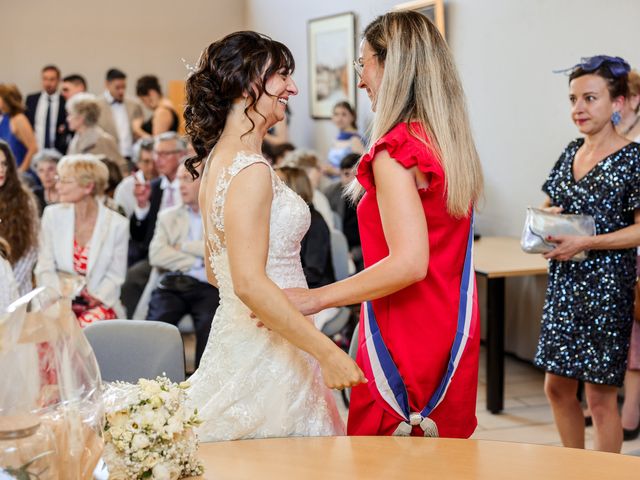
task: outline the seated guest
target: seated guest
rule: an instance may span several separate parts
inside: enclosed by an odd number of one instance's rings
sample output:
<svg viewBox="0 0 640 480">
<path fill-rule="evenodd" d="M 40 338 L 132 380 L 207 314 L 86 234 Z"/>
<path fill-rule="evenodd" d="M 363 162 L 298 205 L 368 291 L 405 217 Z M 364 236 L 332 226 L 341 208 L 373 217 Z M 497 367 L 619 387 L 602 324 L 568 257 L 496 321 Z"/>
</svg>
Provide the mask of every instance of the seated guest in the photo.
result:
<svg viewBox="0 0 640 480">
<path fill-rule="evenodd" d="M 22 102 L 22 96 L 16 85 L 6 84 L 0 84 L 0 140 L 7 142 L 13 153 L 17 167 L 20 173 L 29 173 L 32 157 L 38 150 L 38 144 L 32 127 L 25 113 L 25 108 Z"/>
<path fill-rule="evenodd" d="M 177 170 L 187 149 L 185 141 L 175 132 L 165 132 L 154 139 L 154 161 L 157 171 L 161 176 L 149 182 L 136 182 L 134 189 L 134 194 L 136 198 L 136 206 L 130 220 L 129 268 L 126 280 L 122 290 L 122 300 L 127 311 L 128 318 L 132 318 L 134 311 L 147 283 L 151 270 L 148 259 L 148 251 L 150 242 L 153 237 L 158 213 L 166 208 L 182 204 L 179 192 L 179 182 L 177 178 Z"/>
<path fill-rule="evenodd" d="M 33 268 L 37 257 L 38 235 L 38 210 L 36 201 L 30 190 L 20 181 L 14 156 L 8 144 L 0 139 L 0 234 L 9 244 L 10 252 L 7 257 L 11 265 L 14 277 L 17 283 L 20 297 L 33 289 L 32 280 Z"/>
<path fill-rule="evenodd" d="M 100 114 L 98 101 L 94 95 L 86 93 L 79 93 L 72 97 L 66 105 L 68 114 L 67 121 L 70 131 L 75 132 L 68 149 L 68 154 L 88 154 L 103 155 L 112 160 L 117 164 L 123 175 L 128 175 L 128 168 L 126 160 L 121 156 L 115 139 L 96 124 Z"/>
<path fill-rule="evenodd" d="M 323 176 L 317 155 L 313 151 L 297 149 L 286 154 L 281 166 L 291 166 L 303 169 L 306 173 L 311 183 L 313 195 L 312 203 L 314 207 L 323 217 L 325 221 L 330 228 L 334 228 L 334 217 L 329 203 L 325 195 L 319 191 L 319 186 Z"/>
<path fill-rule="evenodd" d="M 108 208 L 120 214 L 124 217 L 126 217 L 124 210 L 114 201 L 114 196 L 115 190 L 123 178 L 119 168 L 113 161 L 101 155 L 97 158 L 107 167 L 108 173 L 108 180 L 103 195 L 99 197 L 99 200 Z"/>
<path fill-rule="evenodd" d="M 309 207 L 311 218 L 310 226 L 301 243 L 301 262 L 309 288 L 317 288 L 335 282 L 331 253 L 331 241 L 329 228 L 322 216 L 315 208 L 312 202 L 313 191 L 308 177 L 303 169 L 294 167 L 284 166 L 276 169 L 276 173 L 284 182 L 290 188 L 300 196 Z"/>
<path fill-rule="evenodd" d="M 85 286 L 73 302 L 73 307 L 81 327 L 93 322 L 122 317 L 122 310 L 119 299 L 120 291 L 126 272 L 126 247 L 128 240 L 128 225 L 126 219 L 104 206 L 97 198 L 104 193 L 108 179 L 108 168 L 93 154 L 65 155 L 57 165 L 58 179 L 57 185 L 60 203 L 46 207 L 43 215 L 39 256 L 35 271 L 38 286 L 49 286 L 62 293 L 64 279 L 81 277 Z"/>
<path fill-rule="evenodd" d="M 195 366 L 198 367 L 207 342 L 212 320 L 219 303 L 218 290 L 208 283 L 205 270 L 204 246 L 202 220 L 199 212 L 198 195 L 201 177 L 194 180 L 184 165 L 180 165 L 177 176 L 180 183 L 180 193 L 183 205 L 169 208 L 159 214 L 156 228 L 149 250 L 149 263 L 163 272 L 160 277 L 158 287 L 152 292 L 148 310 L 147 319 L 170 323 L 176 325 L 184 315 L 192 315 L 196 334 L 196 353 Z"/>
<path fill-rule="evenodd" d="M 357 130 L 357 117 L 356 112 L 349 102 L 341 101 L 335 105 L 333 110 L 332 121 L 339 131 L 328 153 L 328 162 L 325 166 L 326 173 L 330 176 L 335 178 L 339 174 L 340 162 L 347 154 L 354 153 L 362 154 L 364 151 L 363 139 Z"/>
<path fill-rule="evenodd" d="M 135 174 L 127 176 L 118 185 L 115 190 L 114 197 L 116 204 L 122 208 L 126 216 L 130 218 L 135 209 L 136 203 L 136 199 L 134 193 L 135 182 L 144 183 L 149 182 L 159 176 L 153 159 L 153 139 L 147 138 L 138 140 L 133 148 L 133 158 L 134 164 L 137 169 Z"/>
<path fill-rule="evenodd" d="M 71 74 L 66 76 L 62 79 L 61 96 L 67 101 L 73 96 L 78 93 L 83 93 L 87 91 L 87 85 L 86 81 L 84 77 L 78 74 Z"/>
<path fill-rule="evenodd" d="M 50 204 L 57 203 L 57 193 L 55 183 L 57 164 L 62 155 L 56 150 L 52 149 L 45 149 L 40 151 L 35 155 L 33 160 L 34 168 L 40 181 L 41 186 L 34 187 L 33 191 L 38 201 L 40 214 L 41 214 L 45 207 Z"/>
<path fill-rule="evenodd" d="M 155 136 L 168 131 L 177 132 L 179 125 L 179 118 L 170 100 L 163 96 L 159 81 L 157 77 L 152 75 L 146 75 L 138 79 L 136 87 L 136 92 L 140 100 L 147 108 L 153 112 L 151 118 L 144 122 L 140 119 L 136 120 L 133 125 L 135 133 L 143 137 Z"/>
<path fill-rule="evenodd" d="M 356 212 L 356 205 L 344 196 L 344 190 L 351 182 L 355 177 L 355 166 L 360 158 L 360 154 L 353 153 L 345 156 L 340 163 L 340 180 L 335 182 L 328 187 L 325 192 L 332 210 L 338 214 L 341 220 L 341 225 L 339 226 L 347 238 L 352 259 L 358 272 L 364 268 L 363 262 L 361 245 Z"/>
<path fill-rule="evenodd" d="M 311 216 L 310 227 L 302 240 L 300 254 L 303 271 L 309 288 L 316 288 L 336 282 L 332 259 L 331 248 L 331 236 L 329 228 L 322 216 L 314 207 L 312 200 L 312 188 L 310 180 L 302 168 L 283 166 L 276 170 L 277 175 L 295 192 L 305 201 L 309 208 Z M 321 330 L 326 323 L 336 316 L 338 308 L 327 308 L 317 313 L 313 316 L 316 327 Z"/>
</svg>

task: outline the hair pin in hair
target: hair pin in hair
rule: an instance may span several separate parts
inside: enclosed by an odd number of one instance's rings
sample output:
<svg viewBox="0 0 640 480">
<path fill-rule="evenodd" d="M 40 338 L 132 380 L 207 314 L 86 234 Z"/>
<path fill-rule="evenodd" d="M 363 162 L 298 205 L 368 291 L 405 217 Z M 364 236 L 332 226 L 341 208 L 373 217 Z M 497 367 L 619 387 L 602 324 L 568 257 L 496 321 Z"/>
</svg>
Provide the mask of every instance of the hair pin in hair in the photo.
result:
<svg viewBox="0 0 640 480">
<path fill-rule="evenodd" d="M 181 58 L 182 61 L 186 69 L 191 73 L 195 73 L 196 71 L 196 66 L 193 65 L 187 62 L 185 58 Z"/>
<path fill-rule="evenodd" d="M 615 78 L 628 74 L 631 70 L 630 66 L 623 58 L 604 55 L 597 55 L 590 57 L 582 57 L 580 62 L 573 66 L 572 67 L 560 70 L 554 70 L 553 73 L 563 73 L 570 75 L 579 68 L 588 73 L 595 71 L 604 66 L 606 66 Z"/>
</svg>

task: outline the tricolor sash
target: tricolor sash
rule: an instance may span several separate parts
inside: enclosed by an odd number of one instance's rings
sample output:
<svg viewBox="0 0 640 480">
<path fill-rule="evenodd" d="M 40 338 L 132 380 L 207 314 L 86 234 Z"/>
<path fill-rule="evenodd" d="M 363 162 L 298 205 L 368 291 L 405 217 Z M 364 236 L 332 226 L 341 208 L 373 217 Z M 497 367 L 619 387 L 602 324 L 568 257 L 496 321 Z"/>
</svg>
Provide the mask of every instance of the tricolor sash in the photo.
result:
<svg viewBox="0 0 640 480">
<path fill-rule="evenodd" d="M 469 232 L 460 288 L 460 295 L 456 333 L 451 350 L 447 369 L 439 385 L 426 405 L 421 412 L 411 412 L 406 388 L 403 380 L 383 340 L 376 320 L 372 303 L 367 301 L 362 304 L 364 313 L 359 332 L 359 347 L 363 355 L 363 370 L 368 381 L 367 385 L 374 398 L 391 414 L 402 420 L 393 435 L 409 436 L 414 425 L 420 425 L 426 437 L 439 437 L 436 424 L 429 416 L 443 400 L 450 385 L 468 341 L 473 311 L 473 298 L 475 278 L 473 267 L 473 215 L 472 217 Z"/>
</svg>

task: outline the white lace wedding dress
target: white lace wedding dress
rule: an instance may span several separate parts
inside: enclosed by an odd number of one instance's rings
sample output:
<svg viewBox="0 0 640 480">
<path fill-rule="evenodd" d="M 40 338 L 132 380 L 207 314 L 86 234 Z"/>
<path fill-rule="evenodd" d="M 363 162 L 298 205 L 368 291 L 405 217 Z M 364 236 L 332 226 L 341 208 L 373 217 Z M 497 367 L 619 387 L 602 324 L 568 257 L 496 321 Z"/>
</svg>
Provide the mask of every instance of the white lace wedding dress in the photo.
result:
<svg viewBox="0 0 640 480">
<path fill-rule="evenodd" d="M 217 441 L 249 438 L 344 435 L 344 426 L 337 410 L 333 396 L 322 380 L 320 369 L 315 359 L 290 343 L 275 332 L 256 327 L 256 320 L 251 318 L 249 310 L 234 293 L 224 237 L 224 206 L 227 190 L 234 177 L 243 169 L 258 162 L 268 164 L 262 156 L 240 152 L 231 165 L 219 174 L 214 199 L 207 217 L 205 229 L 211 265 L 219 286 L 220 304 L 213 319 L 210 335 L 198 369 L 189 380 L 191 387 L 187 390 L 190 405 L 197 408 L 202 422 L 197 431 L 201 441 Z M 309 227 L 310 217 L 308 208 L 302 199 L 285 185 L 271 169 L 273 192 L 266 273 L 280 288 L 307 287 L 300 261 L 300 242 Z M 209 172 L 206 164 L 203 177 Z"/>
</svg>

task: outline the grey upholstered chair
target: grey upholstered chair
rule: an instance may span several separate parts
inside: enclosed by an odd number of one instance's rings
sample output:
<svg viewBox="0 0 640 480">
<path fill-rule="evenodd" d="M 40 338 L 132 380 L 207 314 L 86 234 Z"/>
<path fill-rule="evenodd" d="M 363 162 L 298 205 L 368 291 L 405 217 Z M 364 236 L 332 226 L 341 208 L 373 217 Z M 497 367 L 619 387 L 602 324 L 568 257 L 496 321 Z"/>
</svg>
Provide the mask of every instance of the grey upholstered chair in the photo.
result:
<svg viewBox="0 0 640 480">
<path fill-rule="evenodd" d="M 84 332 L 95 353 L 103 381 L 124 381 L 134 383 L 140 378 L 147 378 L 152 379 L 163 374 L 176 383 L 185 380 L 185 362 L 183 342 L 178 328 L 170 324 L 160 322 L 141 320 L 104 320 L 85 327 Z"/>
</svg>

